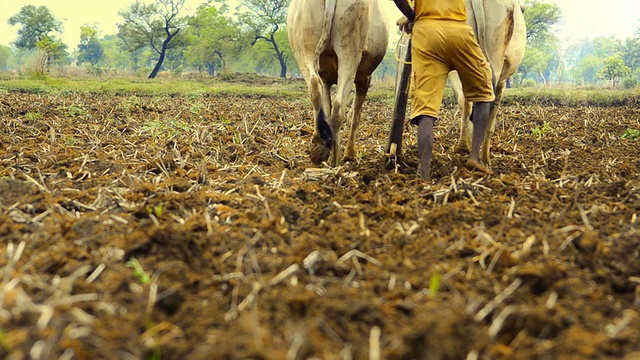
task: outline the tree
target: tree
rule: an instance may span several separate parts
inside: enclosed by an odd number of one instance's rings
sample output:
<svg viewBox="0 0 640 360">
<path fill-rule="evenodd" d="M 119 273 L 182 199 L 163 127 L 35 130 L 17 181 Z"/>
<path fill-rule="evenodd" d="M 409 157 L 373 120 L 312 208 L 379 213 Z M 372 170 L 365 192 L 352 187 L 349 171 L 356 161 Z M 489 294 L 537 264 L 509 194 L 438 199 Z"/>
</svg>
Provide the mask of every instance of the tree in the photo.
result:
<svg viewBox="0 0 640 360">
<path fill-rule="evenodd" d="M 80 64 L 86 62 L 90 63 L 92 68 L 95 68 L 104 56 L 104 52 L 102 44 L 97 40 L 98 31 L 95 26 L 81 25 L 80 43 L 78 46 L 78 63 Z"/>
<path fill-rule="evenodd" d="M 603 65 L 603 61 L 595 55 L 588 55 L 578 60 L 578 61 L 573 67 L 571 71 L 573 79 L 580 83 L 584 82 L 586 83 L 593 84 L 599 79 L 598 72 L 602 69 Z"/>
<path fill-rule="evenodd" d="M 46 54 L 46 59 L 47 71 L 49 71 L 52 63 L 57 63 L 63 65 L 68 65 L 70 62 L 69 55 L 67 51 L 68 46 L 60 41 L 54 38 L 46 36 L 36 43 L 36 48 Z"/>
<path fill-rule="evenodd" d="M 539 0 L 529 0 L 524 2 L 526 9 L 524 13 L 526 26 L 527 42 L 530 43 L 534 43 L 538 41 L 543 41 L 550 35 L 552 27 L 557 24 L 561 17 L 561 10 L 557 5 L 545 3 Z"/>
<path fill-rule="evenodd" d="M 32 5 L 24 5 L 19 12 L 8 19 L 8 24 L 13 26 L 19 24 L 22 26 L 18 31 L 18 38 L 12 43 L 17 49 L 34 50 L 41 50 L 46 57 L 45 60 L 46 69 L 42 69 L 48 72 L 53 62 L 68 63 L 69 56 L 66 50 L 67 46 L 60 41 L 54 34 L 62 32 L 62 23 L 51 12 L 46 6 L 42 6 L 36 7 Z"/>
<path fill-rule="evenodd" d="M 619 55 L 611 56 L 604 60 L 604 66 L 598 74 L 602 78 L 611 81 L 614 88 L 617 85 L 620 79 L 631 74 L 630 69 L 625 65 L 623 60 Z"/>
<path fill-rule="evenodd" d="M 552 30 L 561 17 L 561 12 L 558 6 L 553 4 L 544 3 L 539 0 L 529 0 L 524 3 L 526 7 L 524 14 L 526 26 L 527 42 L 527 49 L 522 63 L 518 71 L 521 84 L 527 76 L 533 76 L 537 84 L 541 79 L 544 83 L 548 83 L 555 74 L 559 80 L 562 75 L 564 67 L 564 62 L 561 55 L 561 49 L 559 40 Z"/>
<path fill-rule="evenodd" d="M 12 55 L 11 50 L 8 46 L 0 45 L 0 71 L 6 71 L 8 70 L 8 66 L 9 60 L 10 59 Z"/>
<path fill-rule="evenodd" d="M 238 64 L 233 68 L 241 72 L 256 72 L 260 74 L 271 76 L 277 76 L 282 77 L 282 65 L 281 60 L 284 61 L 286 71 L 290 73 L 300 73 L 289 45 L 287 33 L 285 29 L 280 29 L 273 35 L 275 40 L 279 45 L 282 55 L 282 60 L 274 55 L 272 43 L 264 41 L 260 41 L 256 43 L 251 47 L 242 53 L 238 60 Z"/>
<path fill-rule="evenodd" d="M 37 43 L 47 38 L 54 39 L 52 33 L 62 33 L 62 24 L 51 12 L 46 6 L 42 6 L 36 7 L 32 5 L 26 5 L 21 8 L 19 12 L 8 19 L 8 24 L 14 26 L 20 24 L 21 28 L 18 31 L 18 37 L 12 44 L 19 49 L 24 49 L 33 50 L 37 48 Z"/>
<path fill-rule="evenodd" d="M 149 4 L 142 3 L 138 0 L 136 0 L 128 9 L 120 11 L 119 14 L 124 20 L 123 24 L 118 24 L 119 34 L 128 50 L 132 52 L 148 46 L 159 56 L 155 66 L 147 78 L 155 78 L 161 68 L 166 55 L 166 51 L 180 42 L 174 40 L 181 30 L 186 24 L 186 19 L 179 15 L 184 6 L 185 0 L 157 0 L 153 3 Z"/>
<path fill-rule="evenodd" d="M 189 20 L 189 28 L 187 36 L 189 44 L 186 50 L 185 55 L 189 63 L 197 67 L 198 69 L 205 68 L 209 75 L 214 75 L 217 67 L 218 72 L 225 67 L 225 65 L 230 58 L 239 55 L 242 50 L 246 47 L 249 41 L 244 35 L 237 23 L 230 19 L 224 16 L 228 8 L 223 4 L 219 10 L 210 5 L 204 4 L 197 9 L 196 15 Z"/>
<path fill-rule="evenodd" d="M 640 37 L 635 38 L 627 38 L 624 43 L 621 56 L 626 66 L 630 68 L 631 72 L 635 72 L 636 69 L 640 68 Z"/>
<path fill-rule="evenodd" d="M 397 73 L 398 63 L 395 46 L 391 48 L 387 48 L 387 51 L 382 61 L 373 73 L 371 78 L 385 81 L 388 79 L 395 79 Z"/>
<path fill-rule="evenodd" d="M 286 77 L 287 66 L 284 51 L 281 47 L 282 40 L 278 41 L 276 35 L 281 28 L 286 22 L 287 11 L 289 0 L 245 0 L 240 3 L 250 11 L 241 16 L 241 22 L 247 25 L 251 29 L 254 34 L 254 39 L 251 44 L 252 47 L 259 41 L 264 41 L 269 43 L 276 56 L 280 66 L 280 77 Z"/>
</svg>

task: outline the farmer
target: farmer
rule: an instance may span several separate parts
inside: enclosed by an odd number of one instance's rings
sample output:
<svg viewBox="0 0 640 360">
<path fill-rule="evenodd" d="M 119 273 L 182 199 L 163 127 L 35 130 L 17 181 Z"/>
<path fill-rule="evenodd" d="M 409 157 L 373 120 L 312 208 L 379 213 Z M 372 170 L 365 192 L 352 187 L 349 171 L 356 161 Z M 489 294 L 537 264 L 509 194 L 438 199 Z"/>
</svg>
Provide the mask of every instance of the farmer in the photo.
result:
<svg viewBox="0 0 640 360">
<path fill-rule="evenodd" d="M 494 98 L 490 65 L 485 58 L 472 29 L 467 23 L 465 0 L 415 0 L 415 12 L 407 0 L 393 0 L 406 18 L 398 21 L 401 30 L 412 34 L 412 72 L 411 76 L 412 106 L 410 118 L 411 122 L 418 126 L 418 150 L 421 178 L 430 179 L 430 166 L 432 155 L 434 133 L 433 129 L 434 123 L 438 117 L 448 73 L 453 70 L 457 70 L 461 80 L 465 97 L 475 103 L 472 114 L 473 130 L 471 151 L 466 164 L 468 168 L 489 174 L 493 173 L 480 161 L 480 152 L 488 123 L 491 107 Z"/>
</svg>

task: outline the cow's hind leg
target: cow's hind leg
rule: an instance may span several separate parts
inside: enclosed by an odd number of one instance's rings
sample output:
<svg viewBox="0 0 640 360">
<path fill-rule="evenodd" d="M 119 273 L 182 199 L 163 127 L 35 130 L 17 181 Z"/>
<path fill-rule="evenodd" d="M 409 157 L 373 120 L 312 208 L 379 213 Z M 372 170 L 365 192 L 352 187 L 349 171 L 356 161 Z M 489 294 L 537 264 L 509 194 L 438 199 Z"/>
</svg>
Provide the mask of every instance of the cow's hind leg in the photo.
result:
<svg viewBox="0 0 640 360">
<path fill-rule="evenodd" d="M 319 164 L 329 159 L 330 154 L 330 150 L 333 146 L 335 142 L 331 127 L 327 121 L 327 115 L 330 110 L 326 109 L 326 100 L 323 99 L 323 83 L 318 75 L 312 74 L 309 79 L 308 84 L 308 88 L 315 115 L 315 126 L 310 151 L 310 160 L 315 164 Z"/>
<path fill-rule="evenodd" d="M 506 83 L 506 79 L 498 82 L 495 92 L 495 98 L 494 105 L 491 110 L 489 118 L 489 122 L 487 127 L 483 145 L 481 159 L 485 164 L 490 165 L 490 157 L 491 139 L 495 130 L 496 123 L 498 111 L 501 101 Z"/>
<path fill-rule="evenodd" d="M 355 82 L 356 92 L 352 108 L 350 112 L 350 132 L 345 155 L 345 160 L 355 160 L 356 155 L 355 150 L 355 136 L 360 118 L 362 107 L 366 97 L 371 79 L 369 75 L 368 77 L 356 78 Z"/>
<path fill-rule="evenodd" d="M 343 122 L 346 116 L 346 107 L 351 91 L 352 84 L 354 83 L 356 71 L 356 65 L 361 61 L 361 56 L 355 56 L 349 53 L 346 58 L 354 59 L 353 63 L 347 62 L 342 63 L 338 69 L 338 78 L 336 95 L 332 105 L 332 111 L 329 123 L 333 136 L 333 146 L 331 149 L 331 166 L 337 166 L 340 162 L 340 130 Z M 338 60 L 342 57 L 338 54 Z"/>
<path fill-rule="evenodd" d="M 456 70 L 449 74 L 449 79 L 458 103 L 460 113 L 460 132 L 456 148 L 456 152 L 465 154 L 470 152 L 473 127 L 473 125 L 470 120 L 472 103 L 466 100 L 459 75 Z"/>
<path fill-rule="evenodd" d="M 462 93 L 460 93 L 458 101 L 461 114 L 460 121 L 460 132 L 458 142 L 456 148 L 456 152 L 463 154 L 469 153 L 471 148 L 471 142 L 473 130 L 473 124 L 470 120 L 472 106 L 472 102 L 466 100 L 466 99 Z"/>
</svg>

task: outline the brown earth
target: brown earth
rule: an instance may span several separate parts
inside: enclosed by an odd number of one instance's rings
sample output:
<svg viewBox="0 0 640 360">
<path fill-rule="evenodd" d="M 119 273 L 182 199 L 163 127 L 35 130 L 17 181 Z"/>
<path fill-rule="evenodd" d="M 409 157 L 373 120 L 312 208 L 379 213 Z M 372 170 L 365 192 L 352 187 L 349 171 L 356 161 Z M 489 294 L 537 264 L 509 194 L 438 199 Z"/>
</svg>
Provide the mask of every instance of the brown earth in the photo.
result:
<svg viewBox="0 0 640 360">
<path fill-rule="evenodd" d="M 512 102 L 505 107 L 494 138 L 493 177 L 466 171 L 463 156 L 453 153 L 458 129 L 454 108 L 447 108 L 437 126 L 433 179 L 429 184 L 416 177 L 415 128 L 407 124 L 404 161 L 394 169 L 385 169 L 383 152 L 392 110 L 388 100 L 369 101 L 364 107 L 365 124 L 358 133 L 356 160 L 336 169 L 314 169 L 308 158 L 312 129 L 308 100 L 252 96 L 134 96 L 30 94 L 10 92 L 0 97 L 0 245 L 2 276 L 0 295 L 0 357 L 8 359 L 203 359 L 232 358 L 269 359 L 302 358 L 343 359 L 455 359 L 563 359 L 640 358 L 640 142 L 622 137 L 626 129 L 639 129 L 640 110 L 635 107 L 574 107 L 525 105 Z"/>
</svg>

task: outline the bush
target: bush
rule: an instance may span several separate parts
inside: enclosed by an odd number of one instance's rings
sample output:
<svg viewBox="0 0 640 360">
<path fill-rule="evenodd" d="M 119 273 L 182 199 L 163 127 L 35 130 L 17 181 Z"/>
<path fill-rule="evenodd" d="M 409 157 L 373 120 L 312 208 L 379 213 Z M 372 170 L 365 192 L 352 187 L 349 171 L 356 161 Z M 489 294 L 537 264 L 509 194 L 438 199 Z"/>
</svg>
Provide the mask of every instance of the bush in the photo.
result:
<svg viewBox="0 0 640 360">
<path fill-rule="evenodd" d="M 535 87 L 536 86 L 536 82 L 532 79 L 527 79 L 522 83 L 522 87 L 525 88 Z"/>
<path fill-rule="evenodd" d="M 630 89 L 634 88 L 638 85 L 638 81 L 636 78 L 628 77 L 629 78 L 625 78 L 622 83 L 624 88 L 625 89 Z"/>
<path fill-rule="evenodd" d="M 35 80 L 43 80 L 47 78 L 48 70 L 48 56 L 45 52 L 41 51 L 37 51 L 25 64 L 23 67 L 22 72 L 28 77 Z"/>
</svg>

